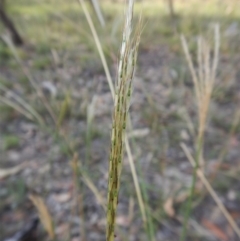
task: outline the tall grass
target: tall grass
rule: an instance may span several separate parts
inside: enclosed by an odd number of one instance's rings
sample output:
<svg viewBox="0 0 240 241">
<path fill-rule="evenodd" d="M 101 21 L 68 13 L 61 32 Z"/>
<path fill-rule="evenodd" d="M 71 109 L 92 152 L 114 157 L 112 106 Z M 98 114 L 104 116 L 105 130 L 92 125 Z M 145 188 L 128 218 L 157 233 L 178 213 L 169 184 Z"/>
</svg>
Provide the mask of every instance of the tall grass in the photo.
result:
<svg viewBox="0 0 240 241">
<path fill-rule="evenodd" d="M 196 71 L 194 67 L 192 58 L 189 52 L 188 45 L 184 36 L 181 37 L 182 44 L 188 65 L 191 73 L 192 81 L 193 81 L 196 100 L 198 119 L 198 129 L 196 138 L 195 149 L 195 163 L 194 170 L 190 192 L 188 201 L 186 207 L 183 228 L 180 241 L 184 241 L 187 233 L 188 218 L 189 219 L 192 207 L 192 202 L 194 195 L 196 181 L 197 175 L 197 171 L 199 167 L 200 167 L 204 173 L 204 160 L 203 155 L 204 137 L 204 133 L 206 126 L 207 119 L 209 107 L 211 101 L 211 97 L 216 77 L 217 65 L 218 65 L 219 57 L 220 38 L 219 35 L 219 26 L 216 24 L 214 32 L 214 54 L 213 59 L 211 64 L 210 51 L 210 47 L 207 41 L 200 37 L 198 39 L 198 49 L 197 56 L 198 70 Z"/>
<path fill-rule="evenodd" d="M 118 75 L 117 85 L 114 90 L 113 83 L 103 50 L 96 30 L 91 17 L 83 0 L 78 0 L 82 7 L 94 39 L 107 79 L 108 83 L 115 105 L 115 112 L 116 108 L 120 110 L 120 106 L 126 110 L 122 109 L 124 114 L 124 120 L 122 126 L 123 130 L 118 130 L 118 133 L 122 133 L 122 137 L 119 143 L 122 151 L 118 150 L 118 154 L 123 155 L 122 150 L 123 146 L 122 142 L 124 138 L 126 127 L 128 104 L 131 94 L 131 90 L 132 80 L 134 72 L 136 62 L 138 45 L 139 45 L 141 30 L 141 17 L 139 23 L 139 24 L 136 30 L 135 37 L 131 38 L 132 26 L 133 9 L 134 1 L 130 0 L 127 9 L 125 17 L 125 24 L 123 32 L 123 37 L 119 63 L 118 70 L 119 70 Z M 125 138 L 125 142 L 127 153 L 135 188 L 141 213 L 145 228 L 151 240 L 153 240 L 152 223 L 150 219 L 148 220 L 145 209 L 145 205 L 143 200 L 142 191 L 139 184 L 138 177 L 134 163 L 129 143 L 127 136 Z M 108 212 L 107 216 L 112 220 L 107 224 L 115 222 L 116 210 L 117 206 L 110 206 L 110 207 L 113 216 L 111 219 Z M 113 204 L 118 199 L 110 199 L 110 189 L 108 191 L 108 210 L 109 208 L 109 200 Z M 125 82 L 128 86 L 128 91 L 124 90 L 122 91 L 120 86 Z M 108 227 L 110 233 L 111 228 L 111 235 L 106 234 L 112 239 L 114 235 L 112 229 L 114 229 L 114 223 L 112 227 Z M 113 121 L 117 122 L 112 124 L 114 127 L 116 123 L 118 123 L 116 119 L 114 119 L 117 115 L 113 115 Z M 112 162 L 110 160 L 109 172 L 113 171 L 111 166 Z M 113 143 L 111 144 L 114 146 L 116 141 L 112 139 Z M 121 164 L 116 169 L 121 170 Z M 118 192 L 119 187 L 116 186 L 117 192 Z M 114 137 L 114 132 L 112 132 L 112 137 Z M 111 147 L 111 156 L 113 150 Z M 120 177 L 120 170 L 119 172 L 119 179 Z M 109 182 L 109 189 L 111 184 Z M 116 196 L 116 189 L 114 194 Z M 127 96 L 126 100 L 123 99 Z"/>
<path fill-rule="evenodd" d="M 109 241 L 113 241 L 114 239 L 115 223 L 117 210 L 119 187 L 120 189 L 120 179 L 121 175 L 123 154 L 125 137 L 127 124 L 127 120 L 130 100 L 132 91 L 132 83 L 134 75 L 136 63 L 137 55 L 138 48 L 140 39 L 140 24 L 134 36 L 132 38 L 132 25 L 133 11 L 134 1 L 130 0 L 126 12 L 125 24 L 124 26 L 122 44 L 120 52 L 119 62 L 118 69 L 118 75 L 115 90 L 114 104 L 112 129 L 111 138 L 111 146 L 109 164 L 108 192 L 107 209 L 107 217 L 106 240 Z"/>
</svg>

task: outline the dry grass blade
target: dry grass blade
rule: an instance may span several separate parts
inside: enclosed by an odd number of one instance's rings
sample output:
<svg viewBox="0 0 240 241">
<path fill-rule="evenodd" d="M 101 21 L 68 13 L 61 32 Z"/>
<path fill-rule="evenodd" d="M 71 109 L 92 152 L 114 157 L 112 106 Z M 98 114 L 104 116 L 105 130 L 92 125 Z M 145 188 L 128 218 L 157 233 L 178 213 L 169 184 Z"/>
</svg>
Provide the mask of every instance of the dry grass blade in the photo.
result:
<svg viewBox="0 0 240 241">
<path fill-rule="evenodd" d="M 102 26 L 103 27 L 105 27 L 105 20 L 103 16 L 102 12 L 100 8 L 99 1 L 97 0 L 91 0 L 92 4 L 98 18 L 100 23 Z"/>
<path fill-rule="evenodd" d="M 201 169 L 198 168 L 196 171 L 197 174 L 200 179 L 210 194 L 225 217 L 228 221 L 231 226 L 238 236 L 239 240 L 240 238 L 240 230 L 236 223 L 229 213 L 228 212 L 224 205 L 222 203 L 220 199 L 210 184 L 201 170 Z M 181 146 L 184 151 L 185 155 L 186 153 L 187 158 L 193 167 L 195 167 L 195 161 L 186 145 L 182 143 Z"/>
<path fill-rule="evenodd" d="M 128 137 L 126 137 L 125 142 L 126 147 L 126 151 L 128 156 L 130 166 L 136 191 L 139 204 L 142 217 L 145 224 L 146 225 L 147 220 L 145 207 L 144 202 L 142 197 L 140 188 L 138 180 L 137 174 L 134 163 L 130 147 L 128 139 Z"/>
<path fill-rule="evenodd" d="M 31 194 L 30 196 L 29 194 L 29 198 L 33 203 L 35 207 L 36 207 L 39 214 L 40 219 L 51 240 L 53 240 L 55 237 L 53 222 L 51 215 L 50 215 L 48 210 L 43 200 L 40 196 Z"/>
<path fill-rule="evenodd" d="M 99 38 L 97 33 L 90 15 L 88 11 L 85 3 L 84 0 L 78 0 L 82 7 L 87 20 L 91 30 L 93 36 L 99 53 L 104 69 L 110 89 L 111 93 L 114 99 L 114 87 L 110 73 L 103 51 Z"/>
</svg>

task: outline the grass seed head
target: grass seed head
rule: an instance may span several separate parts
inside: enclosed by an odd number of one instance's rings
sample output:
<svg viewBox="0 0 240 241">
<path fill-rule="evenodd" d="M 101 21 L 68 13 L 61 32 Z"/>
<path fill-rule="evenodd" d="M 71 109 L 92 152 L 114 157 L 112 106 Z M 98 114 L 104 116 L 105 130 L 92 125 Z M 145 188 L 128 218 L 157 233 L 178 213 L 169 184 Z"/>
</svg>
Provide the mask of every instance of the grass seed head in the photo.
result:
<svg viewBox="0 0 240 241">
<path fill-rule="evenodd" d="M 118 195 L 120 184 L 120 178 L 122 166 L 123 150 L 126 129 L 127 123 L 127 114 L 129 109 L 129 105 L 132 89 L 132 83 L 134 75 L 135 70 L 138 47 L 140 38 L 140 22 L 138 27 L 134 36 L 132 38 L 132 26 L 133 10 L 134 0 L 129 0 L 128 5 L 126 11 L 125 20 L 125 24 L 123 32 L 122 47 L 121 45 L 118 69 L 118 76 L 115 89 L 114 107 L 113 114 L 113 119 L 111 139 L 112 144 L 110 153 L 109 170 L 108 193 L 107 227 L 106 229 L 107 233 L 107 241 L 114 241 L 114 232 L 116 213 L 118 201 Z"/>
</svg>

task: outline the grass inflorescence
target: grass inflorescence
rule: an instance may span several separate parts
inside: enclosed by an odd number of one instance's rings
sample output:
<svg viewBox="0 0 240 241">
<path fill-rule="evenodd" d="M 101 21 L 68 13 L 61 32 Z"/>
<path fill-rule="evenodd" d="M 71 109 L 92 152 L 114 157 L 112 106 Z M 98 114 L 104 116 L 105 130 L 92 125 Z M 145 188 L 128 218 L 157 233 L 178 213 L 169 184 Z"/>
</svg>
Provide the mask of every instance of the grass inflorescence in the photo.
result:
<svg viewBox="0 0 240 241">
<path fill-rule="evenodd" d="M 106 233 L 107 241 L 111 241 L 114 240 L 114 230 L 118 200 L 118 195 L 120 184 L 120 178 L 122 167 L 123 152 L 124 146 L 125 136 L 127 124 L 127 117 L 132 90 L 132 85 L 136 63 L 137 55 L 138 48 L 140 39 L 140 24 L 139 24 L 135 35 L 132 38 L 132 22 L 134 1 L 130 0 L 128 6 L 126 13 L 126 18 L 123 33 L 122 46 L 121 46 L 119 63 L 118 68 L 118 76 L 115 89 L 114 105 L 113 116 L 113 120 L 111 138 L 111 145 L 109 165 L 108 195 L 107 214 L 107 228 Z"/>
<path fill-rule="evenodd" d="M 213 89 L 216 77 L 217 65 L 218 65 L 219 57 L 220 38 L 219 35 L 219 27 L 217 24 L 215 27 L 215 38 L 214 55 L 212 64 L 210 58 L 210 49 L 209 45 L 206 40 L 200 37 L 198 39 L 198 52 L 197 56 L 198 66 L 198 72 L 194 69 L 192 57 L 190 55 L 188 45 L 183 35 L 181 38 L 184 51 L 191 74 L 195 92 L 197 108 L 198 116 L 198 128 L 195 145 L 196 153 L 194 170 L 190 192 L 188 201 L 186 205 L 186 209 L 185 214 L 182 234 L 181 236 L 181 240 L 184 241 L 186 236 L 188 219 L 189 219 L 192 207 L 192 203 L 194 195 L 197 176 L 197 172 L 198 168 L 204 169 L 204 164 L 205 166 L 203 155 L 204 138 L 204 134 L 206 127 L 207 117 Z"/>
</svg>

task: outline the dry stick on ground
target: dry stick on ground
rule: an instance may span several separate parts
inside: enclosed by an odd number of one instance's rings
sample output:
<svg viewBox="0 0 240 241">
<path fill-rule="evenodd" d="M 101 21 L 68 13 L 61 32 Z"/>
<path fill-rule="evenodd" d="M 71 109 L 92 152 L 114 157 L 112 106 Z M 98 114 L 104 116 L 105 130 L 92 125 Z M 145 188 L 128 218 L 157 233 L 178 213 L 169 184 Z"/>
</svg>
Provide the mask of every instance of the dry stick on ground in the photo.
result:
<svg viewBox="0 0 240 241">
<path fill-rule="evenodd" d="M 225 217 L 228 221 L 231 226 L 238 236 L 239 240 L 240 238 L 240 230 L 236 223 L 227 210 L 214 190 L 206 178 L 201 169 L 198 168 L 196 171 L 197 174 L 200 179 L 205 186 L 208 191 Z M 194 168 L 196 167 L 196 162 L 192 156 L 188 148 L 185 144 L 182 143 L 181 146 L 189 161 Z"/>
</svg>

